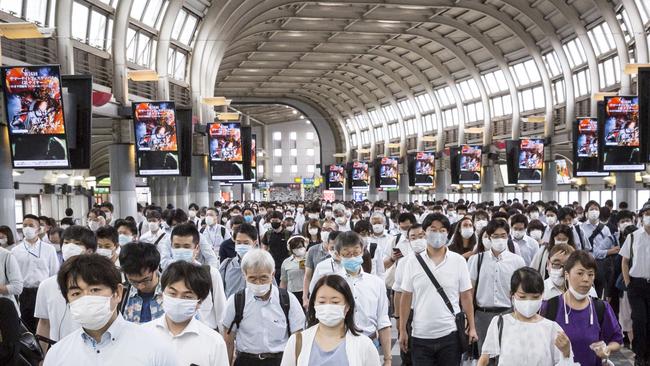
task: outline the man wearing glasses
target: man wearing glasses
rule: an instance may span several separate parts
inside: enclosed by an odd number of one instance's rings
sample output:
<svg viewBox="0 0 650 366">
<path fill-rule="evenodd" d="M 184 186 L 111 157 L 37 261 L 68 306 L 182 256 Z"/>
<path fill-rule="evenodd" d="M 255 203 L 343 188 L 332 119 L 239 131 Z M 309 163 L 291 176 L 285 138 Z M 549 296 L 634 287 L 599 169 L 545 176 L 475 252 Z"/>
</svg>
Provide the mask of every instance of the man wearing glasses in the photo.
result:
<svg viewBox="0 0 650 366">
<path fill-rule="evenodd" d="M 119 257 L 121 268 L 127 280 L 128 285 L 125 291 L 125 295 L 120 305 L 121 312 L 126 320 L 135 323 L 146 323 L 162 316 L 164 312 L 162 305 L 163 296 L 163 292 L 160 285 L 160 275 L 158 271 L 160 263 L 160 254 L 155 245 L 149 243 L 139 242 L 126 244 L 122 247 Z"/>
</svg>

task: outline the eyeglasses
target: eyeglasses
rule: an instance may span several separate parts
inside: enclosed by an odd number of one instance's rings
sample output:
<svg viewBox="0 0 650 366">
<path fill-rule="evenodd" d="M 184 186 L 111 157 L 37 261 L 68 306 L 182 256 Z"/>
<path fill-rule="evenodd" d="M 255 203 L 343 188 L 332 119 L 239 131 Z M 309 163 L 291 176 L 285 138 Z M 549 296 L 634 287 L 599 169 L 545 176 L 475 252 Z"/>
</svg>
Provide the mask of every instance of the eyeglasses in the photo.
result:
<svg viewBox="0 0 650 366">
<path fill-rule="evenodd" d="M 128 279 L 128 281 L 131 285 L 136 287 L 142 285 L 150 284 L 153 280 L 152 276 L 150 276 L 138 281 Z"/>
</svg>

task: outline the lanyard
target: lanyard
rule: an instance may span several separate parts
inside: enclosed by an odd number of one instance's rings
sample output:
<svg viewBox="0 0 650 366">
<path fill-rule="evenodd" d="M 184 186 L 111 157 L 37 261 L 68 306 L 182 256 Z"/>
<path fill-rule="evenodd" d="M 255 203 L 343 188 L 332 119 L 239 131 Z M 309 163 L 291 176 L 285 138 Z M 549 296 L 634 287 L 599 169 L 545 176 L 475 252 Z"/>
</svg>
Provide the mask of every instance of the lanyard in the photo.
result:
<svg viewBox="0 0 650 366">
<path fill-rule="evenodd" d="M 39 240 L 39 246 L 38 255 L 35 255 L 37 254 L 31 252 L 27 246 L 25 242 L 23 242 L 23 244 L 27 252 L 31 255 L 37 258 L 40 258 L 41 254 L 42 244 Z"/>
</svg>

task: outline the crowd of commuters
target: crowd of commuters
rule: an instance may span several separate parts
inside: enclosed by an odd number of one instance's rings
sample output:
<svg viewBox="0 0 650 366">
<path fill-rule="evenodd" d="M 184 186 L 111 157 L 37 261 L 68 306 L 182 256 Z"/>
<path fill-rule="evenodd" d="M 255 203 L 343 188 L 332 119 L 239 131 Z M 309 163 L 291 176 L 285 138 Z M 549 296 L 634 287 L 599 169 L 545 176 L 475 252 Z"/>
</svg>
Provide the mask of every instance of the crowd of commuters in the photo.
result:
<svg viewBox="0 0 650 366">
<path fill-rule="evenodd" d="M 0 365 L 16 365 L 185 365 L 291 366 L 298 365 L 392 365 L 391 329 L 397 331 L 402 365 L 459 365 L 462 359 L 481 365 L 601 365 L 624 346 L 635 352 L 635 365 L 650 366 L 650 202 L 634 213 L 622 201 L 615 210 L 611 201 L 561 206 L 556 202 L 521 202 L 514 200 L 505 202 L 346 202 L 214 202 L 214 206 L 181 208 L 138 205 L 138 217 L 113 217 L 114 206 L 107 202 L 93 208 L 84 219 L 75 218 L 71 209 L 61 221 L 25 214 L 19 235 L 7 227 L 0 227 Z M 30 347 L 28 339 L 40 340 Z"/>
</svg>

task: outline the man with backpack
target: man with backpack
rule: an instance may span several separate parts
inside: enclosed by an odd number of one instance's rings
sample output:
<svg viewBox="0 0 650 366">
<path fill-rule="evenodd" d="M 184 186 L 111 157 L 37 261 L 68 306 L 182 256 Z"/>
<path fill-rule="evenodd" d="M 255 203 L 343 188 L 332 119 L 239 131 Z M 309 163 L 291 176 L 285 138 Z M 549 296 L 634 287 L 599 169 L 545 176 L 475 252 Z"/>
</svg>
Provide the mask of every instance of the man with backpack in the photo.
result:
<svg viewBox="0 0 650 366">
<path fill-rule="evenodd" d="M 235 257 L 228 258 L 221 263 L 219 270 L 223 283 L 223 287 L 226 299 L 246 287 L 245 279 L 241 269 L 241 263 L 244 256 L 257 245 L 257 231 L 253 225 L 245 223 L 241 223 L 238 228 L 234 233 L 234 249 L 236 253 Z"/>
<path fill-rule="evenodd" d="M 274 273 L 276 266 L 272 256 L 265 250 L 255 249 L 248 252 L 241 261 L 241 268 L 246 280 L 246 288 L 239 291 L 228 299 L 223 320 L 224 335 L 230 360 L 232 360 L 235 346 L 237 353 L 234 365 L 239 366 L 280 366 L 284 349 L 290 335 L 303 329 L 305 318 L 301 305 L 297 298 L 286 291 L 273 285 Z"/>
<path fill-rule="evenodd" d="M 221 247 L 222 242 L 230 238 L 230 234 L 226 228 L 226 227 L 218 223 L 218 213 L 215 208 L 210 207 L 206 211 L 205 222 L 206 226 L 199 230 L 200 233 L 213 249 L 215 253 L 219 253 L 220 245 Z"/>
<path fill-rule="evenodd" d="M 274 211 L 269 214 L 269 221 L 272 228 L 265 232 L 261 238 L 262 248 L 269 251 L 275 262 L 275 279 L 278 284 L 280 281 L 280 273 L 281 265 L 285 259 L 289 257 L 290 254 L 287 248 L 287 241 L 292 236 L 291 232 L 285 229 L 282 225 L 283 216 L 281 212 L 277 211 Z"/>
<path fill-rule="evenodd" d="M 593 251 L 593 255 L 596 260 L 598 267 L 595 280 L 595 286 L 597 294 L 599 298 L 603 298 L 603 289 L 608 287 L 608 280 L 613 270 L 613 262 L 620 249 L 616 244 L 616 242 L 610 231 L 608 226 L 600 222 L 600 205 L 595 201 L 589 201 L 585 206 L 586 218 L 588 219 L 580 225 L 579 230 L 582 230 L 585 239 L 587 240 Z"/>
</svg>

